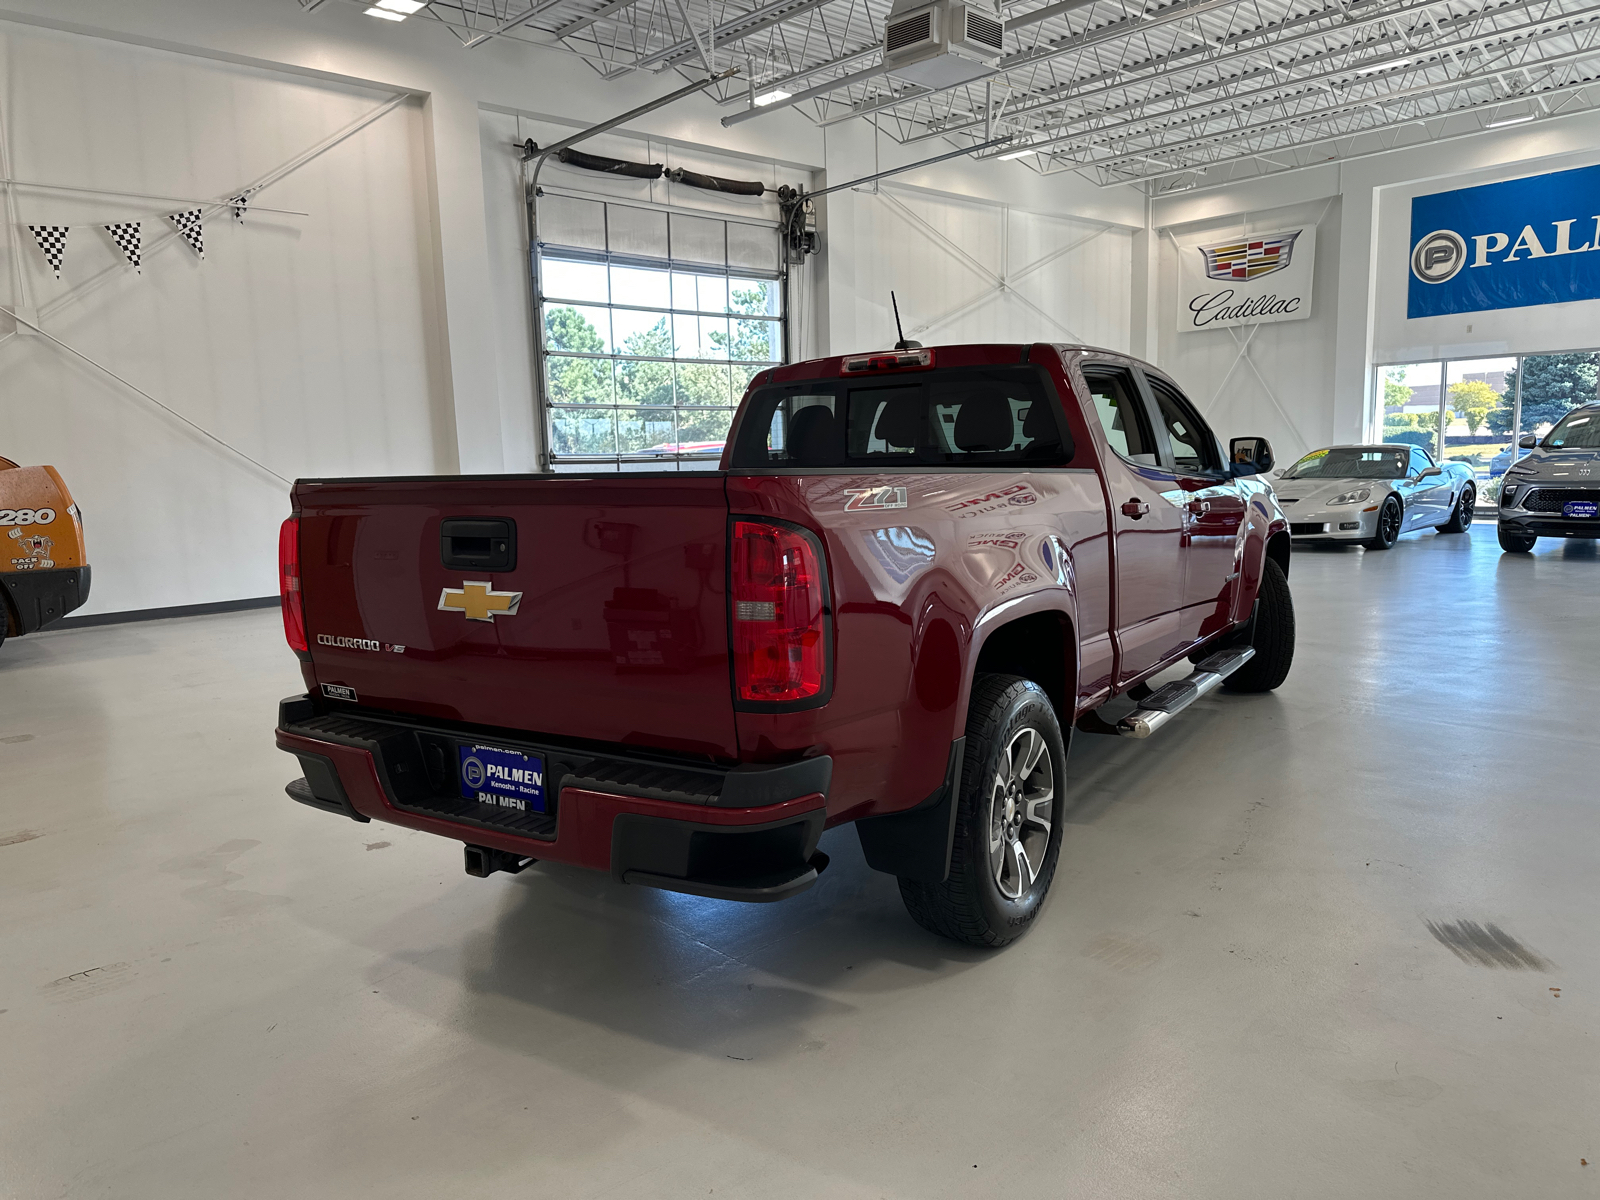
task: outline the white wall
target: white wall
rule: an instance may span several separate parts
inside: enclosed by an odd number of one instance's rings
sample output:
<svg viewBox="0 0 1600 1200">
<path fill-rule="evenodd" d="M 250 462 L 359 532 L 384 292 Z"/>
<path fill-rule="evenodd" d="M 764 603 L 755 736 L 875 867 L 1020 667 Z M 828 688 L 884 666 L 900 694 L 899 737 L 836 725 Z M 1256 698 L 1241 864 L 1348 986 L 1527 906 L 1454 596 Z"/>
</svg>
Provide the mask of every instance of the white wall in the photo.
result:
<svg viewBox="0 0 1600 1200">
<path fill-rule="evenodd" d="M 1156 292 L 1156 360 L 1181 385 L 1224 441 L 1235 436 L 1268 436 L 1280 461 L 1289 461 L 1334 439 L 1333 373 L 1340 274 L 1340 202 L 1337 195 L 1298 204 L 1208 218 L 1162 229 Z M 1180 278 L 1180 249 L 1250 233 L 1267 233 L 1314 225 L 1317 232 L 1311 304 L 1307 319 L 1220 329 L 1180 329 L 1178 306 L 1184 290 Z"/>
<path fill-rule="evenodd" d="M 307 212 L 305 217 L 251 211 L 240 225 L 224 211 L 206 221 L 204 262 L 174 234 L 164 215 L 188 204 L 16 187 L 15 218 L 21 224 L 73 224 L 59 283 L 23 227 L 0 241 L 0 295 L 61 341 L 282 477 L 454 470 L 456 454 L 444 365 L 420 101 L 403 102 L 263 192 L 261 205 Z M 50 463 L 60 468 L 84 514 L 94 579 L 88 613 L 264 596 L 275 591 L 275 529 L 288 511 L 287 484 L 185 425 L 63 347 L 0 316 L 0 453 L 23 463 Z M 0 59 L 7 82 L 2 129 L 15 179 L 197 198 L 215 197 L 257 181 L 380 107 L 393 93 L 228 65 L 159 50 L 20 25 L 0 24 Z M 145 250 L 141 274 L 127 265 L 99 222 L 142 220 Z"/>
<path fill-rule="evenodd" d="M 830 348 L 834 354 L 885 348 L 896 341 L 890 291 L 895 291 L 906 336 L 925 343 L 1010 342 L 1084 343 L 1127 351 L 1130 335 L 1130 230 L 1118 225 L 1033 212 L 999 203 L 920 190 L 885 181 L 874 191 L 852 193 L 850 224 L 830 219 Z"/>
</svg>

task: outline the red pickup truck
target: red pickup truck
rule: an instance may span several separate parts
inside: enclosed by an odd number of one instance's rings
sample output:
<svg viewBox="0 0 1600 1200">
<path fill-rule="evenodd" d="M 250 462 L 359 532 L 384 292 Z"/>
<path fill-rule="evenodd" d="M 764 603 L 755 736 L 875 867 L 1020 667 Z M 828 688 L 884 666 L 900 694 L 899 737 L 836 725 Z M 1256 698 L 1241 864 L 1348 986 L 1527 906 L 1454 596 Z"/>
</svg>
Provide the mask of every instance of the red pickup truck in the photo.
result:
<svg viewBox="0 0 1600 1200">
<path fill-rule="evenodd" d="M 727 899 L 779 900 L 809 888 L 828 862 L 816 847 L 823 829 L 854 822 L 870 866 L 897 876 L 911 916 L 932 932 L 980 945 L 1004 945 L 1036 916 L 1057 866 L 1070 732 L 1146 737 L 1212 687 L 1264 692 L 1284 681 L 1294 649 L 1287 524 L 1263 475 L 1273 462 L 1265 439 L 1235 438 L 1227 453 L 1170 377 L 1111 351 L 1050 345 L 902 346 L 898 350 L 772 368 L 752 380 L 716 472 L 301 480 L 279 542 L 284 622 L 309 692 L 282 701 L 276 741 L 304 771 L 287 789 L 294 800 L 363 822 L 374 818 L 464 841 L 469 874 L 516 871 L 539 859 L 609 871 L 617 881 Z M 1188 657 L 1191 675 L 1154 690 L 1144 681 Z"/>
</svg>

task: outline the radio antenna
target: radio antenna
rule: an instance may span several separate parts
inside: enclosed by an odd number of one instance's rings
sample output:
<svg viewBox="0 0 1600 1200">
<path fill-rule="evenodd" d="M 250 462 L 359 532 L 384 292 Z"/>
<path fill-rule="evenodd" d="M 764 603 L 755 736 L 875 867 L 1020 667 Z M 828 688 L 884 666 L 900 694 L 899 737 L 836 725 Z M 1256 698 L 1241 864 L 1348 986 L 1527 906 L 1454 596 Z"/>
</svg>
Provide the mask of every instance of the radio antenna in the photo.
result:
<svg viewBox="0 0 1600 1200">
<path fill-rule="evenodd" d="M 904 335 L 895 292 L 891 289 L 891 298 L 899 339 L 895 345 L 895 350 L 906 350 L 921 349 L 923 345 L 919 342 L 907 340 Z"/>
</svg>

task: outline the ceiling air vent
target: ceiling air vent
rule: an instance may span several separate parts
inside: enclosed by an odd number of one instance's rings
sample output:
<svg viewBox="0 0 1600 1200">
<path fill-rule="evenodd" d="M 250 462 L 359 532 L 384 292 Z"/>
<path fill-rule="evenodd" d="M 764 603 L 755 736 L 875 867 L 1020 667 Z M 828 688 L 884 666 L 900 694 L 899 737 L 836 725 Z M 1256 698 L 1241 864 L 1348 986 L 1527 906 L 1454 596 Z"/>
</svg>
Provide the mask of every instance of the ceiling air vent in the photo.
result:
<svg viewBox="0 0 1600 1200">
<path fill-rule="evenodd" d="M 917 0 L 896 0 L 885 23 L 884 62 L 886 72 L 898 78 L 932 88 L 953 86 L 993 74 L 1000 59 L 1004 27 L 997 1 L 959 4 L 953 0 L 934 0 L 932 4 Z"/>
<path fill-rule="evenodd" d="M 965 19 L 966 41 L 989 48 L 997 52 L 1001 50 L 1003 26 L 1001 21 L 974 11 L 970 6 L 965 8 Z"/>
<path fill-rule="evenodd" d="M 886 27 L 885 52 L 892 55 L 897 52 L 933 39 L 932 29 L 934 17 L 933 11 L 928 9 L 899 21 L 891 21 Z"/>
</svg>

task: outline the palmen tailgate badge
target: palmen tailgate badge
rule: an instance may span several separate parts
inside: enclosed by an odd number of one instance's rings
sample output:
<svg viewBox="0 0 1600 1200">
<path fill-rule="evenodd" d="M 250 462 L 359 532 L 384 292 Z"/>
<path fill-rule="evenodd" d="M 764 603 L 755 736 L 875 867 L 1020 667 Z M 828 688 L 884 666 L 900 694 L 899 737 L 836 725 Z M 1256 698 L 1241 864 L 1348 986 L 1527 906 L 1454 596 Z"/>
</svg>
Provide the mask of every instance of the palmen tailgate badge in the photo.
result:
<svg viewBox="0 0 1600 1200">
<path fill-rule="evenodd" d="M 442 590 L 438 606 L 439 611 L 460 612 L 469 620 L 491 622 L 498 616 L 516 616 L 522 597 L 522 592 L 496 591 L 488 581 L 465 581 L 459 590 L 446 587 Z"/>
</svg>

